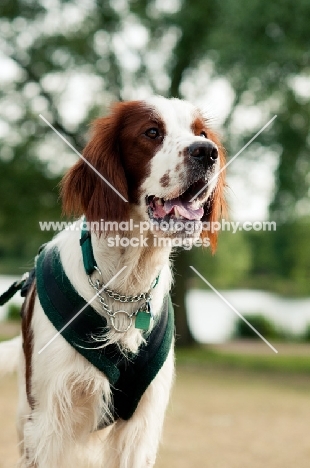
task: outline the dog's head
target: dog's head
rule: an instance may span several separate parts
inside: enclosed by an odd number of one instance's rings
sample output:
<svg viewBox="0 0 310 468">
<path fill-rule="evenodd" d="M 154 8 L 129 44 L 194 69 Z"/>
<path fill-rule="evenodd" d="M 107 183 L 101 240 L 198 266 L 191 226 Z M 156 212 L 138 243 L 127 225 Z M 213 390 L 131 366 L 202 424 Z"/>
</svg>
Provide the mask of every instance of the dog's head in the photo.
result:
<svg viewBox="0 0 310 468">
<path fill-rule="evenodd" d="M 121 222 L 128 220 L 133 213 L 141 220 L 157 224 L 160 232 L 161 221 L 165 221 L 165 228 L 160 234 L 172 237 L 186 234 L 186 229 L 182 229 L 182 224 L 198 221 L 215 222 L 220 215 L 224 201 L 224 171 L 220 171 L 225 165 L 224 151 L 215 133 L 210 130 L 207 121 L 199 110 L 184 100 L 169 99 L 157 96 L 144 101 L 135 101 L 116 103 L 107 117 L 97 119 L 93 126 L 93 136 L 83 152 L 84 160 L 80 159 L 65 176 L 62 183 L 64 213 L 85 214 L 88 221 L 96 221 L 100 220 Z M 216 246 L 216 233 L 202 231 L 201 236 L 209 236 L 212 248 Z M 174 228 L 177 222 L 178 229 Z"/>
</svg>

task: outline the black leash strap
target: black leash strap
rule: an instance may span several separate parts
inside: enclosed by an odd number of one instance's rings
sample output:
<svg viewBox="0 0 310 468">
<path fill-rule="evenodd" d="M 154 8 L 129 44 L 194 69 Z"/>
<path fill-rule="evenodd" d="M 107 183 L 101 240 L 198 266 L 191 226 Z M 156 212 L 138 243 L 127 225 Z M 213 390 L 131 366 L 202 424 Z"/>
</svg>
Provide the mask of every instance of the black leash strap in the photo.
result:
<svg viewBox="0 0 310 468">
<path fill-rule="evenodd" d="M 29 290 L 32 284 L 35 279 L 35 267 L 30 272 L 26 272 L 21 278 L 20 280 L 14 282 L 0 297 L 0 306 L 2 306 L 8 302 L 20 289 L 21 293 L 21 297 L 26 297 Z M 42 244 L 39 249 L 38 254 L 43 250 L 46 244 Z"/>
<path fill-rule="evenodd" d="M 25 273 L 21 279 L 17 281 L 14 282 L 0 297 L 0 306 L 2 306 L 8 302 L 18 291 L 22 291 L 21 292 L 22 297 L 25 297 L 34 277 L 34 273 L 32 271 L 29 273 Z M 31 281 L 29 281 L 29 280 L 31 276 Z M 28 287 L 25 286 L 27 285 Z"/>
</svg>

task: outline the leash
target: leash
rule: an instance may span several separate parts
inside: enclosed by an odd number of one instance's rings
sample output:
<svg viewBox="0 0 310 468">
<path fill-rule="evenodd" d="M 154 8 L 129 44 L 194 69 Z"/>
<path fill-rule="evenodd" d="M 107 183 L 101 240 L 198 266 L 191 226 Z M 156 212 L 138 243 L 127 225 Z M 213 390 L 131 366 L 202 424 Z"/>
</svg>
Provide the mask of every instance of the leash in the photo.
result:
<svg viewBox="0 0 310 468">
<path fill-rule="evenodd" d="M 15 281 L 8 289 L 8 290 L 3 293 L 0 297 L 0 306 L 2 306 L 8 302 L 18 291 L 22 289 L 23 285 L 24 285 L 27 278 L 23 276 L 19 281 Z"/>
<path fill-rule="evenodd" d="M 24 273 L 20 280 L 15 281 L 1 296 L 0 294 L 0 306 L 2 306 L 8 302 L 18 291 L 21 291 L 21 296 L 25 298 L 31 285 L 35 277 L 35 269 L 33 269 L 29 272 Z"/>
<path fill-rule="evenodd" d="M 21 297 L 26 297 L 31 286 L 34 280 L 36 275 L 35 268 L 34 268 L 28 272 L 24 273 L 20 280 L 15 281 L 0 297 L 0 306 L 2 306 L 6 303 L 19 291 L 21 291 Z M 42 244 L 39 249 L 35 261 L 38 257 L 38 256 L 42 251 L 45 248 L 46 244 Z"/>
</svg>

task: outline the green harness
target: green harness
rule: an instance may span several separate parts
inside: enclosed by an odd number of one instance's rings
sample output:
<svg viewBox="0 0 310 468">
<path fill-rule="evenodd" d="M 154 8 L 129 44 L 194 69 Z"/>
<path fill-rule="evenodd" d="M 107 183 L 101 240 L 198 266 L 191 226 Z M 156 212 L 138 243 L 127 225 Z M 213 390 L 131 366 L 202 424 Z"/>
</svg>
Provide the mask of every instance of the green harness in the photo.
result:
<svg viewBox="0 0 310 468">
<path fill-rule="evenodd" d="M 107 320 L 96 312 L 77 292 L 64 272 L 58 249 L 54 247 L 50 248 L 46 245 L 37 258 L 35 272 L 38 296 L 44 312 L 50 321 L 72 347 L 93 365 L 107 376 L 111 385 L 113 408 L 111 423 L 118 418 L 128 420 L 134 413 L 142 396 L 165 362 L 172 344 L 174 333 L 174 315 L 170 294 L 164 299 L 161 313 L 151 332 L 145 333 L 146 343 L 141 345 L 137 354 L 123 355 L 116 344 L 111 344 L 103 348 L 98 349 L 98 341 L 92 340 L 93 336 L 104 336 L 104 330 L 108 331 Z M 84 242 L 82 232 L 81 245 L 87 245 L 82 249 L 84 264 L 87 273 L 90 273 L 95 261 L 92 250 L 90 234 L 84 236 Z"/>
</svg>

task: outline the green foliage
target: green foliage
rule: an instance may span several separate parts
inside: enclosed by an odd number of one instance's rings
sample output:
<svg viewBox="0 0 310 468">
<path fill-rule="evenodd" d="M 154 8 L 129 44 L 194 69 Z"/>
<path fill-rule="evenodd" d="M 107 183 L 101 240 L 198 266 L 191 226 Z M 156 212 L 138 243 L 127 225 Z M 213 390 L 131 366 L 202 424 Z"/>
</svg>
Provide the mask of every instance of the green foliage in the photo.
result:
<svg viewBox="0 0 310 468">
<path fill-rule="evenodd" d="M 310 252 L 308 240 L 310 236 L 310 218 L 302 218 L 293 223 L 278 225 L 276 231 L 238 231 L 234 234 L 230 231 L 221 232 L 219 236 L 218 248 L 215 255 L 211 255 L 209 249 L 193 248 L 191 252 L 185 253 L 187 266 L 191 262 L 204 277 L 212 283 L 214 287 L 222 289 L 239 288 L 259 289 L 276 292 L 285 296 L 305 296 L 310 295 L 310 283 L 308 279 L 310 275 Z M 208 288 L 206 284 L 193 274 L 190 281 L 191 287 Z"/>
<path fill-rule="evenodd" d="M 304 332 L 302 337 L 302 341 L 309 342 L 310 342 L 310 324 L 308 324 Z"/>
<path fill-rule="evenodd" d="M 244 350 L 235 353 L 227 352 L 214 347 L 196 346 L 192 348 L 185 348 L 177 349 L 176 356 L 176 361 L 177 365 L 192 366 L 201 370 L 204 369 L 239 370 L 253 372 L 265 372 L 273 375 L 282 373 L 290 375 L 309 375 L 310 369 L 310 361 L 306 350 L 304 355 L 291 355 L 283 353 L 276 354 L 271 351 L 263 355 L 245 353 Z"/>
<path fill-rule="evenodd" d="M 249 277 L 248 286 L 261 288 L 275 291 L 283 295 L 291 296 L 300 295 L 310 295 L 310 284 L 308 280 L 310 276 L 310 252 L 308 240 L 310 235 L 310 219 L 305 217 L 290 223 L 278 224 L 276 232 L 253 232 L 249 233 L 249 241 L 252 247 L 253 261 Z"/>
<path fill-rule="evenodd" d="M 6 267 L 7 259 L 19 258 L 19 267 L 27 268 L 28 262 L 32 261 L 40 245 L 50 239 L 53 233 L 40 231 L 38 221 L 59 219 L 61 210 L 58 200 L 58 189 L 59 177 L 47 177 L 44 172 L 44 166 L 38 161 L 24 158 L 17 150 L 14 158 L 9 161 L 0 161 L 1 182 L 0 187 L 1 208 L 0 217 L 0 230 L 2 234 L 0 238 L 0 273 L 17 273 L 11 270 L 10 266 Z"/>
<path fill-rule="evenodd" d="M 20 313 L 21 307 L 20 306 L 13 303 L 11 303 L 8 308 L 8 312 L 7 319 L 9 321 L 19 321 L 21 320 L 21 316 Z"/>
<path fill-rule="evenodd" d="M 251 267 L 252 261 L 252 257 L 251 246 L 245 233 L 241 231 L 237 231 L 235 235 L 231 232 L 225 231 L 220 233 L 218 248 L 216 254 L 212 255 L 209 249 L 199 248 L 193 248 L 191 254 L 191 260 L 199 272 L 204 276 L 217 288 L 228 288 L 238 287 L 245 282 Z M 204 283 L 196 278 L 197 286 L 202 287 Z"/>
<path fill-rule="evenodd" d="M 282 339 L 283 335 L 277 328 L 273 323 L 273 322 L 262 315 L 258 314 L 253 315 L 244 315 L 244 318 L 263 336 L 267 339 Z M 234 337 L 238 339 L 261 339 L 255 332 L 245 321 L 238 317 L 238 319 L 235 326 Z"/>
</svg>

